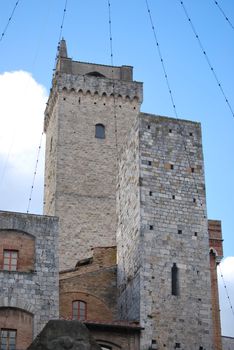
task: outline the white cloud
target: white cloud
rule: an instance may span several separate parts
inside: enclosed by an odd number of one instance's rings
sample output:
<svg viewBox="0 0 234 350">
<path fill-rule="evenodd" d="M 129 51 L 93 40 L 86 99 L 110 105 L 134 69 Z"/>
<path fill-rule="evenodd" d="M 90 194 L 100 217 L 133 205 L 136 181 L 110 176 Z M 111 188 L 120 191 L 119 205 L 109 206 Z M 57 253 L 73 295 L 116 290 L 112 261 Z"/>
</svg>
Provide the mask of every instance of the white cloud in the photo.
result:
<svg viewBox="0 0 234 350">
<path fill-rule="evenodd" d="M 234 326 L 233 328 L 234 320 L 234 256 L 223 259 L 223 260 L 218 268 L 218 272 L 219 294 L 220 300 L 221 318 L 222 334 L 228 336 L 234 337 Z M 233 309 L 231 309 L 230 302 L 231 304 Z M 222 279 L 221 272 L 223 276 Z M 225 283 L 226 289 L 224 286 Z M 229 301 L 228 299 L 229 295 Z M 228 292 L 228 296 L 227 295 Z"/>
<path fill-rule="evenodd" d="M 27 201 L 35 167 L 40 140 L 43 129 L 43 117 L 47 96 L 45 88 L 34 80 L 30 73 L 23 71 L 16 71 L 14 72 L 6 72 L 0 75 L 0 94 L 1 98 L 0 109 L 0 202 L 1 210 L 22 210 L 25 206 L 17 205 L 22 202 L 22 193 L 25 193 L 25 201 Z M 38 172 L 37 177 L 42 183 L 43 179 L 43 162 L 41 161 L 38 167 Z M 15 199 L 11 206 L 8 199 L 12 197 L 13 193 Z M 40 157 L 41 159 L 44 152 L 42 148 Z M 17 198 L 19 193 L 21 198 Z"/>
</svg>

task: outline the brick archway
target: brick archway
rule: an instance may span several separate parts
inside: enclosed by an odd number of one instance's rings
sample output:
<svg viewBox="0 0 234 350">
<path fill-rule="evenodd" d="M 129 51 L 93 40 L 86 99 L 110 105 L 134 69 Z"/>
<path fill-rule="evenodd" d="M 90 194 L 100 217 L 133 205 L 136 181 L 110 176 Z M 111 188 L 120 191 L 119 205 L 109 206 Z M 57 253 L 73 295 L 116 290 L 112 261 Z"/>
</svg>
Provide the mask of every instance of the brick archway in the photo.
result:
<svg viewBox="0 0 234 350">
<path fill-rule="evenodd" d="M 20 309 L 15 307 L 0 307 L 0 328 L 3 333 L 5 330 L 5 335 L 7 338 L 9 331 L 13 330 L 15 334 L 16 349 L 26 349 L 31 343 L 33 339 L 33 314 L 25 310 Z"/>
</svg>

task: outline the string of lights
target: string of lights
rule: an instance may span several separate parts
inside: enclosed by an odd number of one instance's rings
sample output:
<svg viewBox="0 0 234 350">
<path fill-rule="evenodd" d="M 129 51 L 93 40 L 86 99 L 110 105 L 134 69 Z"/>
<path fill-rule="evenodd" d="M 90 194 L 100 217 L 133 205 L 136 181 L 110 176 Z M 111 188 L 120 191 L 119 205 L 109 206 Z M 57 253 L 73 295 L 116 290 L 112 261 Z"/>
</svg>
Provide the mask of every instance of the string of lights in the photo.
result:
<svg viewBox="0 0 234 350">
<path fill-rule="evenodd" d="M 40 154 L 44 132 L 42 132 L 40 140 L 40 143 L 38 149 L 37 155 L 35 168 L 33 176 L 32 184 L 31 186 L 29 198 L 28 202 L 27 213 L 29 213 L 30 209 L 30 207 L 32 199 L 33 189 L 34 191 L 35 180 L 37 173 L 38 166 Z"/>
<path fill-rule="evenodd" d="M 59 52 L 60 44 L 62 37 L 63 30 L 64 26 L 65 19 L 67 11 L 67 8 L 68 0 L 65 0 L 65 2 L 63 12 L 62 18 L 60 26 L 60 30 L 58 39 L 56 55 L 55 56 L 54 67 L 53 71 L 55 71 L 56 67 L 56 63 L 58 58 Z"/>
<path fill-rule="evenodd" d="M 212 73 L 217 84 L 221 92 L 230 111 L 233 117 L 234 117 L 234 112 L 232 107 L 229 101 L 221 83 L 213 66 L 202 43 L 198 34 L 193 23 L 189 14 L 185 6 L 183 1 L 178 0 L 180 3 L 182 7 L 186 17 L 197 40 L 200 48 Z"/>
<path fill-rule="evenodd" d="M 157 50 L 161 64 L 163 70 L 164 76 L 170 97 L 170 98 L 175 115 L 177 120 L 179 121 L 178 116 L 178 115 L 175 103 L 174 94 L 172 91 L 171 86 L 168 75 L 164 58 L 160 46 L 159 41 L 157 37 L 155 25 L 153 19 L 148 1 L 149 0 L 145 0 L 147 11 L 149 16 L 150 22 L 154 37 Z M 187 148 L 184 129 L 180 122 L 179 124 L 178 122 L 179 131 L 182 138 L 183 145 L 185 152 L 189 168 L 191 169 L 193 168 L 189 155 L 189 151 Z M 206 217 L 206 212 L 204 206 L 203 207 L 203 202 L 200 196 L 197 181 L 193 172 L 191 172 L 191 174 L 197 195 L 198 202 L 203 209 L 203 215 L 205 219 Z M 165 157 L 164 160 L 165 162 Z"/>
<path fill-rule="evenodd" d="M 16 9 L 20 1 L 21 0 L 17 0 L 14 6 L 9 18 L 8 19 L 7 23 L 1 34 L 0 38 L 0 42 L 2 41 L 6 34 L 8 28 L 11 22 Z"/>
<path fill-rule="evenodd" d="M 118 146 L 118 134 L 117 125 L 116 96 L 116 89 L 114 77 L 114 70 L 113 72 L 114 64 L 113 45 L 112 26 L 111 5 L 110 0 L 107 0 L 108 6 L 108 12 L 109 32 L 110 53 L 110 58 L 112 69 L 112 78 L 113 98 L 114 118 L 115 128 L 115 132 L 116 152 L 116 173 L 118 174 L 119 157 Z M 126 279 L 125 259 L 123 254 L 123 267 L 125 279 Z M 127 315 L 128 305 L 126 296 L 124 300 L 125 302 L 125 309 Z M 121 212 L 121 194 L 119 189 L 119 206 Z M 122 240 L 123 238 L 123 233 L 122 235 Z"/>
<path fill-rule="evenodd" d="M 226 285 L 224 277 L 221 269 L 220 264 L 217 266 L 219 267 L 220 275 L 222 279 L 224 287 L 226 293 L 226 297 L 227 297 L 230 308 L 234 318 L 234 311 L 231 301 L 228 290 L 227 285 Z"/>
<path fill-rule="evenodd" d="M 229 19 L 219 4 L 218 1 L 213 0 L 215 1 L 214 2 L 217 7 L 222 14 L 225 19 L 232 29 L 234 30 L 234 26 Z"/>
<path fill-rule="evenodd" d="M 170 85 L 168 75 L 166 69 L 166 68 L 162 54 L 157 36 L 155 26 L 152 19 L 151 10 L 150 11 L 148 0 L 145 0 L 147 9 L 149 16 L 150 21 L 154 37 L 158 53 L 162 67 L 168 90 L 173 108 L 175 115 L 178 119 L 178 116 L 175 103 L 174 100 L 173 94 Z"/>
<path fill-rule="evenodd" d="M 33 174 L 33 178 L 31 187 L 30 192 L 27 209 L 27 213 L 31 212 L 30 211 L 30 209 L 32 198 L 35 182 L 36 177 L 37 173 L 38 165 L 42 143 L 44 132 L 42 132 L 39 145 L 36 161 L 34 173 Z M 64 24 L 67 7 L 68 0 L 65 0 L 65 4 L 64 6 L 62 18 L 60 27 L 58 44 L 57 51 L 55 59 L 55 67 L 56 65 L 56 61 L 57 63 L 59 45 L 62 37 L 62 35 Z"/>
</svg>

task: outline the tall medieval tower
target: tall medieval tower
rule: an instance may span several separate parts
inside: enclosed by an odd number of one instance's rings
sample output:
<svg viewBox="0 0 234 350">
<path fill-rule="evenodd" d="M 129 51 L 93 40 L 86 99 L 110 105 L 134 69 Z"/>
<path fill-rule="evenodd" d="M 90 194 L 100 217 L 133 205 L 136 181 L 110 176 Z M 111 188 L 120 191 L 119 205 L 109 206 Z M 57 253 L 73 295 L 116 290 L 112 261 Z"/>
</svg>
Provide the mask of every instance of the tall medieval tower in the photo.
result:
<svg viewBox="0 0 234 350">
<path fill-rule="evenodd" d="M 132 67 L 127 66 L 117 67 L 76 62 L 67 57 L 66 42 L 62 40 L 60 45 L 59 56 L 48 103 L 45 113 L 46 151 L 44 208 L 44 214 L 58 216 L 60 224 L 59 247 L 60 269 L 75 267 L 77 260 L 91 256 L 91 248 L 98 246 L 107 246 L 116 245 L 116 192 L 117 154 L 120 150 L 126 136 L 137 118 L 142 100 L 142 83 L 132 82 Z"/>
<path fill-rule="evenodd" d="M 75 267 L 77 261 L 90 256 L 92 247 L 117 245 L 118 309 L 120 319 L 138 321 L 143 328 L 140 349 L 173 350 L 171 349 L 214 350 L 212 327 L 210 271 L 209 261 L 208 224 L 206 210 L 205 185 L 200 124 L 192 122 L 140 113 L 140 107 L 142 100 L 142 83 L 132 81 L 132 68 L 128 66 L 114 67 L 73 61 L 68 58 L 65 41 L 62 40 L 52 87 L 45 115 L 46 147 L 45 196 L 44 214 L 59 216 L 59 246 L 60 270 Z"/>
</svg>

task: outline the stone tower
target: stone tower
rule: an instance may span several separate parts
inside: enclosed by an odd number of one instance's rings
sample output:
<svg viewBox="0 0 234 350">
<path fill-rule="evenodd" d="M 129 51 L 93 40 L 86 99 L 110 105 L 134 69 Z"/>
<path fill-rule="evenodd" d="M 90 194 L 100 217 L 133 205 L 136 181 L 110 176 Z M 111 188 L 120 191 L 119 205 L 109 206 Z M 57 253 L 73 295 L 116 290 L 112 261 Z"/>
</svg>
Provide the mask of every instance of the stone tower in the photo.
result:
<svg viewBox="0 0 234 350">
<path fill-rule="evenodd" d="M 126 136 L 137 118 L 142 100 L 142 84 L 132 80 L 132 67 L 126 66 L 117 67 L 72 61 L 67 55 L 66 43 L 62 39 L 60 46 L 55 74 L 45 114 L 44 129 L 46 133 L 46 158 L 44 204 L 44 214 L 58 216 L 60 224 L 59 245 L 60 269 L 73 268 L 78 260 L 91 256 L 91 249 L 96 246 L 110 246 L 116 244 L 116 179 L 118 154 Z"/>
<path fill-rule="evenodd" d="M 141 350 L 151 349 L 170 350 L 175 349 L 210 350 L 214 349 L 212 329 L 211 300 L 211 284 L 210 277 L 208 224 L 206 214 L 206 207 L 204 173 L 200 124 L 193 122 L 162 117 L 140 113 L 139 119 L 135 125 L 120 158 L 119 168 L 118 199 L 118 217 L 117 240 L 119 305 L 120 318 L 128 320 L 139 320 L 142 327 Z"/>
<path fill-rule="evenodd" d="M 209 256 L 209 243 L 201 133 L 199 123 L 140 113 L 140 107 L 142 100 L 142 83 L 132 81 L 132 68 L 128 66 L 114 67 L 73 61 L 67 57 L 66 42 L 62 40 L 50 95 L 45 114 L 45 131 L 47 135 L 46 150 L 45 191 L 44 214 L 59 216 L 59 246 L 60 270 L 74 268 L 78 260 L 90 257 L 94 247 L 109 247 L 117 244 L 117 287 L 119 320 L 138 321 L 142 327 L 140 350 L 170 350 L 174 349 L 213 350 L 211 287 Z"/>
</svg>

